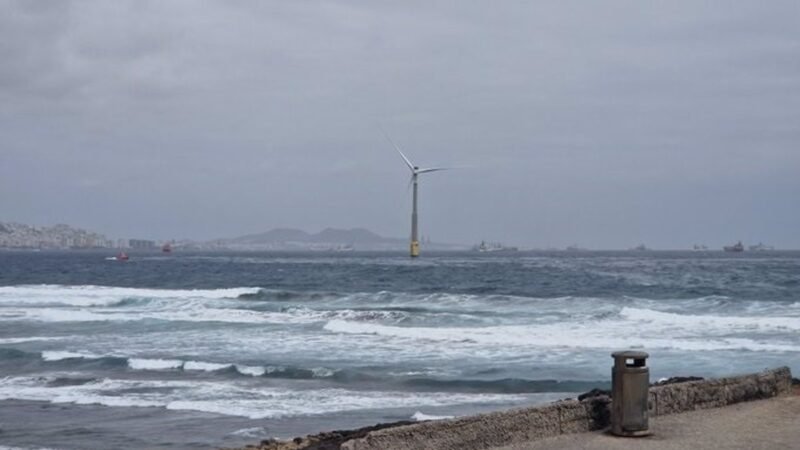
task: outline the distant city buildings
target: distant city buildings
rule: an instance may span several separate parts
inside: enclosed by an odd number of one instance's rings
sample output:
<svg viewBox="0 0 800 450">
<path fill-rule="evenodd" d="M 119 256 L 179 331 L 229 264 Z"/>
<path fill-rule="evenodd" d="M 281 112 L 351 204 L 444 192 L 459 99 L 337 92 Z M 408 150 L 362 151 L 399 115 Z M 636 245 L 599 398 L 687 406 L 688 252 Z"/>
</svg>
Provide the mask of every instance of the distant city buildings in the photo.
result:
<svg viewBox="0 0 800 450">
<path fill-rule="evenodd" d="M 59 224 L 48 227 L 41 227 L 11 222 L 0 222 L 0 248 L 17 249 L 51 249 L 55 250 L 112 248 L 121 249 L 154 250 L 162 247 L 155 240 L 141 239 L 118 239 L 114 240 L 106 238 L 103 234 L 93 232 L 63 224 Z M 173 241 L 171 245 L 177 244 Z"/>
<path fill-rule="evenodd" d="M 185 251 L 294 251 L 340 252 L 363 251 L 396 251 L 406 248 L 407 243 L 405 239 L 386 238 L 365 229 L 337 229 L 329 228 L 316 233 L 309 233 L 295 229 L 275 229 L 256 235 L 251 235 L 230 239 L 219 239 L 207 241 L 180 240 L 162 241 L 139 238 L 130 239 L 122 238 L 111 240 L 101 234 L 63 224 L 47 227 L 40 227 L 17 223 L 0 222 L 0 249 L 49 249 L 53 250 L 110 249 L 170 253 L 176 250 Z M 439 250 L 466 249 L 462 246 L 432 243 L 428 237 L 422 237 L 427 247 Z"/>
<path fill-rule="evenodd" d="M 81 249 L 113 247 L 113 242 L 101 234 L 60 224 L 50 227 L 38 227 L 24 224 L 0 222 L 0 248 L 69 249 Z"/>
<path fill-rule="evenodd" d="M 162 242 L 148 239 L 109 239 L 102 234 L 62 224 L 51 226 L 35 226 L 13 222 L 0 222 L 0 249 L 56 250 L 107 249 L 113 249 L 126 250 L 130 249 L 169 252 L 176 247 L 183 249 L 216 249 L 217 246 L 200 242 L 171 240 L 168 245 L 162 246 Z"/>
<path fill-rule="evenodd" d="M 156 245 L 155 241 L 142 239 L 129 239 L 129 248 L 134 249 L 155 249 Z"/>
</svg>

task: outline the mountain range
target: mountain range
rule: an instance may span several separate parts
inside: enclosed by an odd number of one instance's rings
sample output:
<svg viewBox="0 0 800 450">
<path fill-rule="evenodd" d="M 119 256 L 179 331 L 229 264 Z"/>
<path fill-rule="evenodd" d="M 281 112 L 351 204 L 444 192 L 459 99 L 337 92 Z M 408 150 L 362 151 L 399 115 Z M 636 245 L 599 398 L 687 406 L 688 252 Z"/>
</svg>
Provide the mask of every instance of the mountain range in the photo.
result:
<svg viewBox="0 0 800 450">
<path fill-rule="evenodd" d="M 177 249 L 206 250 L 278 250 L 282 251 L 301 250 L 323 250 L 338 251 L 361 250 L 369 251 L 378 250 L 392 251 L 408 249 L 408 239 L 385 237 L 364 228 L 339 229 L 335 228 L 326 228 L 316 233 L 309 233 L 300 229 L 288 228 L 276 228 L 265 232 L 209 241 L 184 240 L 171 240 L 172 246 Z M 129 248 L 131 241 L 127 239 L 111 240 L 100 234 L 64 225 L 58 225 L 51 227 L 40 227 L 10 222 L 0 222 L 0 248 L 44 248 L 57 249 L 80 248 Z M 452 250 L 466 248 L 462 246 L 425 242 L 426 248 L 438 250 Z M 160 248 L 161 241 L 152 240 L 147 248 Z"/>
<path fill-rule="evenodd" d="M 291 228 L 276 228 L 263 233 L 251 234 L 230 239 L 224 239 L 212 242 L 216 247 L 234 250 L 320 250 L 343 251 L 355 250 L 368 251 L 382 250 L 387 251 L 402 251 L 407 250 L 409 244 L 408 239 L 385 237 L 363 228 L 340 229 L 334 228 L 327 228 L 317 233 L 309 233 L 302 230 Z M 462 245 L 426 242 L 425 247 L 432 250 L 463 250 L 469 248 Z"/>
<path fill-rule="evenodd" d="M 222 241 L 234 245 L 256 246 L 281 244 L 286 245 L 311 244 L 318 244 L 362 246 L 391 246 L 406 245 L 406 241 L 402 239 L 384 237 L 363 228 L 343 229 L 327 228 L 317 233 L 309 233 L 302 230 L 290 228 L 277 228 L 266 232 L 247 235 Z"/>
</svg>

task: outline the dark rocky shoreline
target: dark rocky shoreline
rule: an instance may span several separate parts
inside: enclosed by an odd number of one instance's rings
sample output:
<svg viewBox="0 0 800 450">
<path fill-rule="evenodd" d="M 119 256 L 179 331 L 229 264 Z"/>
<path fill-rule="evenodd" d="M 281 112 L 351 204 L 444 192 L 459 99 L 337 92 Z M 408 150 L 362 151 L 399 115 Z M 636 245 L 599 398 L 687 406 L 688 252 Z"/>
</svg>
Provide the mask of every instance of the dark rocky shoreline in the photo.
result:
<svg viewBox="0 0 800 450">
<path fill-rule="evenodd" d="M 365 437 L 368 433 L 389 428 L 416 424 L 416 421 L 400 421 L 396 422 L 383 423 L 351 430 L 338 430 L 320 433 L 303 437 L 297 437 L 290 441 L 281 441 L 274 439 L 262 440 L 258 445 L 249 445 L 244 449 L 273 450 L 338 450 L 344 442 Z"/>
</svg>

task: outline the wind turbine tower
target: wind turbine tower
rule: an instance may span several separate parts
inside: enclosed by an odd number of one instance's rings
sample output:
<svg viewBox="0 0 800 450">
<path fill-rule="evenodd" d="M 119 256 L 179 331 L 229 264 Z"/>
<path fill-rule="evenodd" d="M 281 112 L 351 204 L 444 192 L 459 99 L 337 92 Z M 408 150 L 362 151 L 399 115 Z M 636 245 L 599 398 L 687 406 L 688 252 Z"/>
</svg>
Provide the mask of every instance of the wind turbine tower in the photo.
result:
<svg viewBox="0 0 800 450">
<path fill-rule="evenodd" d="M 420 174 L 444 170 L 448 168 L 420 168 L 412 163 L 395 143 L 391 139 L 384 130 L 385 136 L 401 156 L 411 172 L 411 177 L 410 182 L 413 186 L 411 225 L 410 250 L 410 256 L 413 258 L 419 256 L 418 221 L 418 177 Z"/>
</svg>

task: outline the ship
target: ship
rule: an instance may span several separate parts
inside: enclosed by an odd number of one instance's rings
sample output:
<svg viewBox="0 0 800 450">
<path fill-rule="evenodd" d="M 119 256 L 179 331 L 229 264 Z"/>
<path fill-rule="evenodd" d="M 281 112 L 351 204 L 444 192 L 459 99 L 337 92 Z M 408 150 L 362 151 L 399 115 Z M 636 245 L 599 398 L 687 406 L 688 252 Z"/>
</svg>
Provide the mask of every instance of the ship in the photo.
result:
<svg viewBox="0 0 800 450">
<path fill-rule="evenodd" d="M 171 253 L 172 251 L 172 247 L 170 243 L 165 243 L 162 247 L 162 249 L 161 249 L 163 253 Z"/>
<path fill-rule="evenodd" d="M 107 260 L 114 261 L 128 261 L 129 257 L 125 252 L 121 251 L 115 256 L 108 257 L 104 258 Z"/>
<path fill-rule="evenodd" d="M 741 242 L 740 240 L 737 244 L 730 246 L 724 246 L 723 248 L 725 252 L 742 252 L 744 251 L 744 247 Z"/>
<path fill-rule="evenodd" d="M 482 252 L 511 252 L 518 251 L 518 247 L 507 247 L 499 243 L 494 243 L 483 241 L 481 243 L 473 247 L 473 251 Z"/>
<path fill-rule="evenodd" d="M 751 251 L 769 251 L 774 250 L 773 246 L 766 245 L 760 242 L 759 243 L 755 245 L 751 245 L 747 248 Z"/>
</svg>

